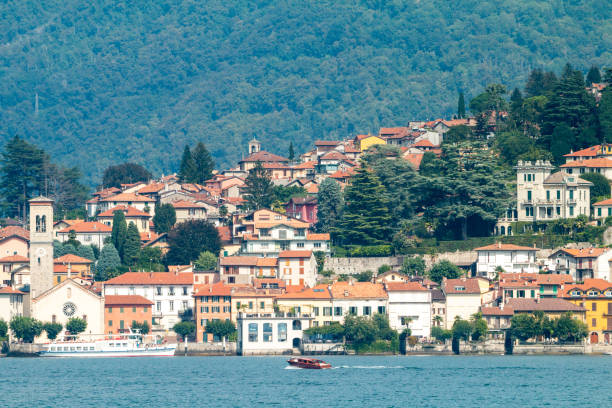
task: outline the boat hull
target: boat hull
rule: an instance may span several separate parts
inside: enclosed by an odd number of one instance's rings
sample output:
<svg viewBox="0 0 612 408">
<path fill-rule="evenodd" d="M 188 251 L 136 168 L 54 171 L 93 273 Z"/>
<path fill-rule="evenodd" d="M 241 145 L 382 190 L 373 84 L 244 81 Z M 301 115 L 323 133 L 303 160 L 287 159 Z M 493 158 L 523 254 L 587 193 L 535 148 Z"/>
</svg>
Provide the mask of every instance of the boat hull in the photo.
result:
<svg viewBox="0 0 612 408">
<path fill-rule="evenodd" d="M 316 361 L 311 362 L 298 359 L 289 359 L 291 360 L 287 360 L 288 364 L 291 366 L 297 367 L 305 369 L 324 369 L 331 368 L 330 364 L 323 361 Z"/>
<path fill-rule="evenodd" d="M 170 357 L 175 355 L 175 347 L 169 347 L 165 348 L 160 348 L 145 350 L 147 349 L 139 350 L 127 350 L 123 351 L 119 350 L 113 351 L 41 351 L 39 354 L 40 357 L 60 357 L 67 358 L 65 357 L 75 358 L 116 357 Z"/>
</svg>

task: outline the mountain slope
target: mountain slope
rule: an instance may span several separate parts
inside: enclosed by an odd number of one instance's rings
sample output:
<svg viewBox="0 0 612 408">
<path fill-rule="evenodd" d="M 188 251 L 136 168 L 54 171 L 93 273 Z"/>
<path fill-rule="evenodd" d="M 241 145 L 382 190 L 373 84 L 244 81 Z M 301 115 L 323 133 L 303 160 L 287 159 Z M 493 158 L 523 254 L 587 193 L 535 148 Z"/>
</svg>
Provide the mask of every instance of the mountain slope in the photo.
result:
<svg viewBox="0 0 612 408">
<path fill-rule="evenodd" d="M 97 182 L 106 165 L 127 160 L 143 164 L 154 172 L 175 171 L 184 145 L 203 139 L 222 168 L 243 156 L 246 141 L 256 135 L 265 149 L 285 155 L 291 139 L 299 152 L 316 138 L 336 138 L 359 132 L 376 132 L 381 125 L 401 125 L 411 119 L 447 116 L 454 113 L 458 89 L 474 94 L 491 81 L 519 86 L 533 66 L 558 70 L 567 60 L 579 67 L 612 65 L 612 22 L 601 13 L 612 5 L 610 0 L 515 0 L 502 2 L 466 0 L 451 2 L 439 0 L 401 1 L 370 0 L 356 3 L 348 0 L 307 2 L 298 0 L 241 2 L 160 0 L 146 5 L 134 1 L 127 5 L 108 0 L 94 0 L 87 6 L 76 0 L 51 1 L 15 0 L 0 5 L 0 137 L 3 141 L 17 133 L 44 148 L 62 162 L 81 166 L 89 182 Z"/>
</svg>

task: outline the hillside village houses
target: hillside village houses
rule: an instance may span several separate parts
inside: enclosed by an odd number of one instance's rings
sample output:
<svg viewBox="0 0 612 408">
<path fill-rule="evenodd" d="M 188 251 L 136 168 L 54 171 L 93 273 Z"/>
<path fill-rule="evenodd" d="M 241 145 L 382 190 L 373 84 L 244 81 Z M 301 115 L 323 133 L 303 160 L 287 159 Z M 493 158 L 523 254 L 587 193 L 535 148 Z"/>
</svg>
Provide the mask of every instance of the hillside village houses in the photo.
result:
<svg viewBox="0 0 612 408">
<path fill-rule="evenodd" d="M 536 256 L 537 248 L 526 247 L 510 244 L 498 243 L 474 249 L 478 253 L 477 264 L 477 275 L 489 279 L 494 279 L 499 267 L 507 272 L 520 273 L 534 273 L 539 271 L 539 267 L 536 262 Z"/>
</svg>

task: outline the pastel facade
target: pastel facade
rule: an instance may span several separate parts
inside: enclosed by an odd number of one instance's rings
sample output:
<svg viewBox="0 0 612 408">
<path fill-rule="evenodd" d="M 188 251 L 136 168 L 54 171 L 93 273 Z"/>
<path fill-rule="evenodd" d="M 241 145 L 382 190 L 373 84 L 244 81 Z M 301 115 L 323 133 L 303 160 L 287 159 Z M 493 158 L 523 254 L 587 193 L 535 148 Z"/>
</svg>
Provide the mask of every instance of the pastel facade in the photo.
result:
<svg viewBox="0 0 612 408">
<path fill-rule="evenodd" d="M 133 322 L 142 323 L 146 321 L 151 328 L 152 324 L 152 310 L 153 302 L 139 295 L 109 295 L 105 297 L 105 311 L 104 315 L 105 333 L 112 334 L 116 334 L 129 332 L 132 327 Z"/>
<path fill-rule="evenodd" d="M 430 337 L 432 320 L 431 315 L 432 302 L 431 291 L 416 282 L 392 282 L 385 285 L 388 296 L 388 311 L 390 326 L 397 331 L 401 331 L 409 327 L 413 336 L 426 338 Z"/>
<path fill-rule="evenodd" d="M 356 316 L 371 316 L 377 313 L 382 314 L 387 314 L 388 295 L 382 284 L 378 284 L 367 282 L 335 282 L 330 287 L 330 292 L 332 296 L 333 316 L 333 321 L 343 323 L 345 316 L 350 314 Z"/>
<path fill-rule="evenodd" d="M 100 222 L 95 221 L 93 222 L 84 222 L 73 225 L 56 232 L 56 239 L 61 242 L 65 242 L 69 240 L 71 232 L 74 232 L 76 240 L 85 245 L 95 245 L 99 248 L 103 248 L 105 239 L 111 236 L 112 228 L 109 226 Z"/>
<path fill-rule="evenodd" d="M 232 291 L 230 286 L 222 282 L 218 282 L 214 284 L 201 285 L 196 286 L 194 292 L 195 305 L 194 310 L 194 317 L 196 324 L 196 342 L 209 342 L 214 340 L 212 334 L 206 332 L 206 327 L 208 322 L 216 320 L 230 320 L 232 316 L 231 313 L 231 297 Z"/>
<path fill-rule="evenodd" d="M 8 324 L 13 317 L 24 315 L 24 293 L 9 286 L 0 288 L 0 320 L 2 320 Z"/>
<path fill-rule="evenodd" d="M 612 259 L 612 249 L 606 248 L 590 248 L 578 249 L 562 248 L 549 256 L 549 269 L 555 273 L 562 274 L 570 274 L 574 280 L 579 281 L 592 278 L 610 281 L 610 262 Z"/>
<path fill-rule="evenodd" d="M 97 215 L 97 220 L 106 225 L 112 228 L 113 224 L 113 219 L 115 211 L 121 211 L 124 213 L 126 222 L 129 226 L 130 222 L 134 223 L 140 233 L 150 231 L 150 220 L 152 219 L 152 215 L 146 212 L 139 210 L 134 207 L 118 206 L 112 208 Z"/>
<path fill-rule="evenodd" d="M 276 354 L 286 354 L 292 352 L 294 348 L 298 348 L 302 345 L 303 331 L 311 326 L 312 318 L 303 316 L 289 317 L 283 317 L 274 315 L 264 316 L 260 314 L 239 314 L 237 321 L 238 336 L 237 343 L 237 352 L 241 355 Z"/>
<path fill-rule="evenodd" d="M 312 287 L 316 284 L 317 267 L 317 263 L 314 255 L 312 251 L 304 250 L 295 250 L 291 251 L 283 251 L 278 254 L 278 263 L 279 279 L 283 280 L 288 285 L 295 285 Z"/>
<path fill-rule="evenodd" d="M 568 285 L 565 290 L 563 296 L 568 301 L 586 309 L 586 321 L 589 331 L 588 341 L 593 344 L 600 343 L 612 344 L 612 283 L 602 279 L 585 279 L 583 284 L 578 284 Z"/>
<path fill-rule="evenodd" d="M 442 289 L 446 297 L 445 310 L 446 308 L 446 320 L 445 318 L 446 329 L 451 329 L 455 319 L 458 317 L 465 320 L 469 320 L 473 314 L 478 313 L 481 307 L 489 302 L 493 301 L 493 293 L 489 291 L 489 284 L 488 280 L 481 278 L 462 278 L 460 279 L 445 279 L 442 283 Z"/>
<path fill-rule="evenodd" d="M 311 288 L 307 288 L 300 292 L 288 293 L 280 295 L 276 298 L 276 303 L 280 312 L 286 313 L 299 314 L 305 314 L 313 318 L 312 322 L 312 326 L 320 326 L 329 325 L 334 322 L 332 297 L 327 285 L 317 285 Z"/>
<path fill-rule="evenodd" d="M 510 244 L 497 243 L 475 249 L 478 255 L 476 268 L 477 276 L 484 277 L 488 279 L 494 279 L 497 273 L 497 268 L 502 268 L 505 272 L 518 273 L 536 273 L 540 270 L 536 262 L 536 256 L 537 248 L 526 247 Z"/>
</svg>

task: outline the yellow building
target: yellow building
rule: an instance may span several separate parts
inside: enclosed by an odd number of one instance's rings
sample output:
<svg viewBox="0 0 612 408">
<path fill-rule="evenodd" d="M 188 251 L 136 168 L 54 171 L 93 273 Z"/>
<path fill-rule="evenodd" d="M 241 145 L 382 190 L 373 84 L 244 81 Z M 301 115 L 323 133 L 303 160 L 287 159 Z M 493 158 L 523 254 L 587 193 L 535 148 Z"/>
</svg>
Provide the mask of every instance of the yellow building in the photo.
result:
<svg viewBox="0 0 612 408">
<path fill-rule="evenodd" d="M 371 146 L 376 145 L 386 144 L 386 140 L 378 136 L 368 135 L 357 135 L 354 140 L 354 145 L 358 148 L 363 152 L 369 149 Z"/>
<path fill-rule="evenodd" d="M 231 294 L 231 320 L 236 323 L 237 314 L 241 312 L 249 314 L 270 314 L 274 313 L 274 300 L 279 294 L 274 290 L 259 290 L 249 287 L 236 287 Z"/>
<path fill-rule="evenodd" d="M 569 301 L 586 309 L 586 321 L 589 331 L 589 339 L 591 343 L 605 343 L 610 344 L 612 341 L 612 283 L 602 279 L 585 279 L 583 284 L 571 284 L 566 286 L 563 296 Z"/>
<path fill-rule="evenodd" d="M 86 258 L 71 254 L 66 254 L 54 260 L 54 272 L 53 270 L 54 279 L 53 284 L 56 285 L 66 280 L 69 276 L 73 279 L 79 278 L 84 280 L 88 280 L 92 279 L 91 267 L 92 261 Z"/>
<path fill-rule="evenodd" d="M 295 293 L 286 293 L 277 297 L 276 302 L 278 308 L 280 312 L 289 313 L 297 313 L 308 314 L 312 317 L 314 317 L 313 326 L 331 325 L 333 319 L 332 315 L 333 311 L 331 296 L 327 285 L 323 284 L 308 288 L 303 291 Z"/>
</svg>

